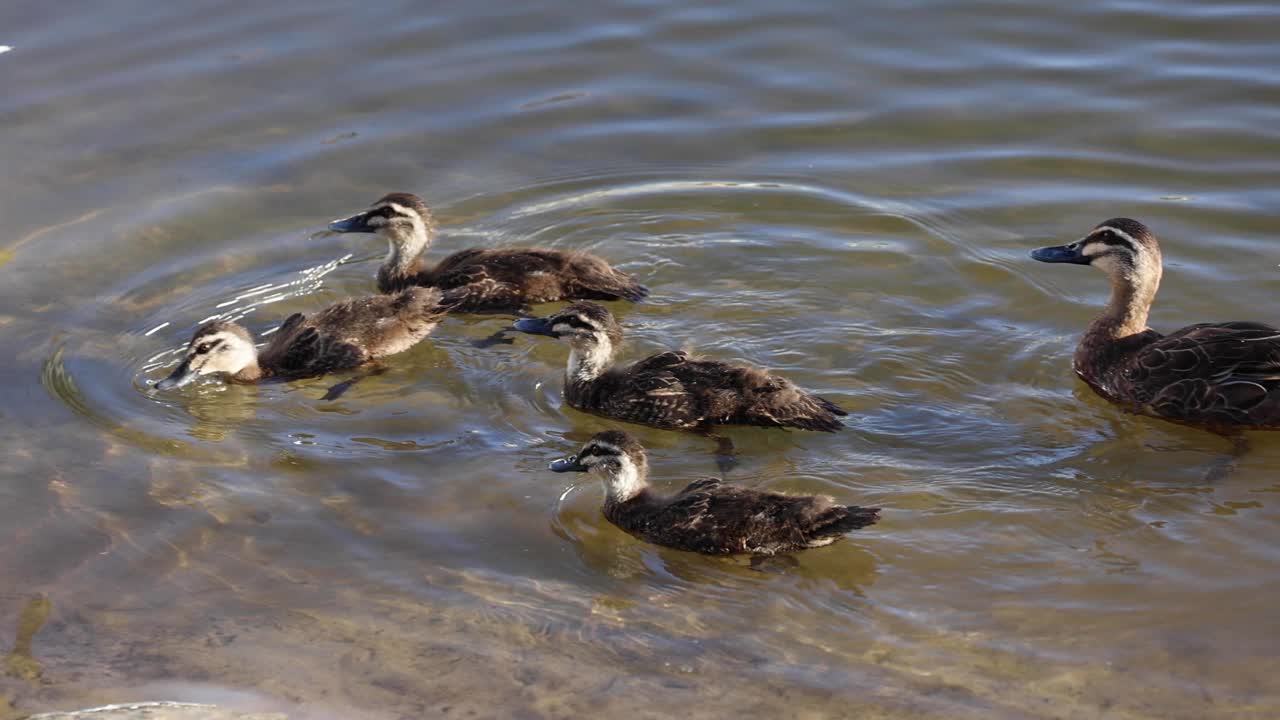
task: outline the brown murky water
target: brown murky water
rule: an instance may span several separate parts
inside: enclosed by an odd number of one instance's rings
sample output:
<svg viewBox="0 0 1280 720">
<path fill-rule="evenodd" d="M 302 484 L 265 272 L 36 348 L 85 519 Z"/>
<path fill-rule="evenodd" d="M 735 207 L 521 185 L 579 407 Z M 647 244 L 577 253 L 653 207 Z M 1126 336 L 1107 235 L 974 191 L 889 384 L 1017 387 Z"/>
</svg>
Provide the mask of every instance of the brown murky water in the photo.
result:
<svg viewBox="0 0 1280 720">
<path fill-rule="evenodd" d="M 0 717 L 137 698 L 215 701 L 320 718 L 683 716 L 918 718 L 1272 718 L 1280 715 L 1279 441 L 1262 434 L 1234 474 L 1210 485 L 1203 474 L 1227 447 L 1216 437 L 1118 413 L 1080 386 L 1068 369 L 1075 338 L 1106 294 L 1101 274 L 1029 262 L 1029 247 L 1072 238 L 1114 214 L 1143 218 L 1162 236 L 1168 268 L 1152 322 L 1164 329 L 1203 320 L 1277 320 L 1275 215 L 1280 204 L 1280 13 L 1272 3 L 1125 2 L 1043 3 L 684 3 L 607 1 L 504 4 L 131 2 L 62 7 L 20 1 L 0 6 L 0 166 L 0 653 Z M 854 411 L 840 436 L 735 429 L 741 464 L 729 477 L 748 486 L 823 493 L 886 508 L 882 523 L 844 542 L 765 569 L 646 547 L 599 517 L 600 489 L 543 470 L 607 422 L 561 406 L 562 348 L 531 338 L 484 350 L 472 346 L 511 318 L 460 317 L 335 403 L 321 402 L 327 380 L 152 396 L 146 390 L 201 319 L 230 313 L 261 333 L 290 313 L 370 290 L 381 249 L 371 237 L 319 235 L 324 223 L 391 190 L 414 190 L 436 205 L 444 231 L 438 250 L 534 243 L 599 251 L 654 289 L 652 303 L 616 308 L 629 334 L 627 357 L 675 346 L 772 367 Z M 705 439 L 642 429 L 657 482 L 670 486 L 716 471 Z"/>
</svg>

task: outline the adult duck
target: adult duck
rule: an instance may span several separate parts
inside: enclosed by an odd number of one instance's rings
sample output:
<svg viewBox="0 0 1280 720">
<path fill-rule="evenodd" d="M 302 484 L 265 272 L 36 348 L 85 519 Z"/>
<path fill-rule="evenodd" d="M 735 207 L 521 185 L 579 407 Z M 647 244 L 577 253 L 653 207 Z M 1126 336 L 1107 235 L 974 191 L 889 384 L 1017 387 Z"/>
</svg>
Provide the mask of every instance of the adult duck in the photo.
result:
<svg viewBox="0 0 1280 720">
<path fill-rule="evenodd" d="M 1232 435 L 1243 429 L 1280 429 L 1280 330 L 1266 324 L 1245 321 L 1195 324 L 1164 335 L 1147 327 L 1147 318 L 1162 276 L 1162 256 L 1156 237 L 1146 225 L 1133 219 L 1117 218 L 1100 223 L 1081 239 L 1067 245 L 1039 248 L 1030 255 L 1040 262 L 1091 265 L 1109 276 L 1112 294 L 1105 310 L 1086 329 L 1074 355 L 1074 372 L 1101 396 L 1128 411 Z"/>
</svg>

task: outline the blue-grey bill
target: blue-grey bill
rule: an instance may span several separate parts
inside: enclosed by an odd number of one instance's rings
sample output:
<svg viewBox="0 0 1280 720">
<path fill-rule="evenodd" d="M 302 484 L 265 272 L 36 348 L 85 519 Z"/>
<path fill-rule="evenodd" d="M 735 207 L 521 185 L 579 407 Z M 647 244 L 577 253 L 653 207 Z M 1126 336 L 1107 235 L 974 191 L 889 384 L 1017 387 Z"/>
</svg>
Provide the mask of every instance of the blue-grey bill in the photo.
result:
<svg viewBox="0 0 1280 720">
<path fill-rule="evenodd" d="M 1030 256 L 1035 260 L 1048 263 L 1062 263 L 1085 264 L 1090 263 L 1090 258 L 1082 254 L 1078 248 L 1073 248 L 1067 245 L 1038 248 L 1030 252 Z"/>
<path fill-rule="evenodd" d="M 189 361 L 184 361 L 167 377 L 155 383 L 154 389 L 163 391 L 178 388 L 186 385 L 193 381 L 196 377 L 196 373 L 189 371 Z"/>
<path fill-rule="evenodd" d="M 333 221 L 329 223 L 328 227 L 330 231 L 341 233 L 370 233 L 375 231 L 367 225 L 368 213 L 360 213 L 350 217 Z"/>
<path fill-rule="evenodd" d="M 543 318 L 524 318 L 516 321 L 513 327 L 518 331 L 531 334 L 537 334 L 555 336 L 548 321 Z"/>
<path fill-rule="evenodd" d="M 553 462 L 549 465 L 549 469 L 556 473 L 573 472 L 584 472 L 588 470 L 588 466 L 579 463 L 577 455 L 572 455 L 567 457 Z"/>
</svg>

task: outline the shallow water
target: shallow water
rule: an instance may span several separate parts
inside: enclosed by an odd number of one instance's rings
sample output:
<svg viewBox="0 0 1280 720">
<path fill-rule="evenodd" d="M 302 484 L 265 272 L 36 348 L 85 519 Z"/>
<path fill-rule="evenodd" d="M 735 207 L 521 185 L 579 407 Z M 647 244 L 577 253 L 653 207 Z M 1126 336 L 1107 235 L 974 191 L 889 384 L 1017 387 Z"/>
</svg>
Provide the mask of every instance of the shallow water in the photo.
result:
<svg viewBox="0 0 1280 720">
<path fill-rule="evenodd" d="M 1260 434 L 1236 471 L 1214 484 L 1203 478 L 1227 444 L 1212 435 L 1122 414 L 1092 395 L 1069 372 L 1074 341 L 1107 292 L 1097 272 L 1030 262 L 1028 248 L 1070 240 L 1115 214 L 1144 218 L 1162 238 L 1167 270 L 1152 324 L 1275 318 L 1275 209 L 1280 203 L 1280 10 L 1270 3 L 1126 2 L 1036 3 L 684 3 L 612 1 L 588 4 L 385 3 L 353 11 L 346 3 L 116 2 L 61 11 L 35 3 L 0 4 L 0 182 L 0 621 L 15 640 L 0 677 L 0 717 L 144 697 L 265 706 L 302 717 L 569 716 L 596 714 L 898 718 L 1268 718 L 1280 715 L 1278 441 Z M 200 320 L 225 313 L 264 333 L 289 314 L 369 291 L 383 249 L 372 237 L 323 234 L 325 221 L 358 209 L 388 190 L 415 190 L 436 207 L 443 231 L 435 256 L 470 245 L 533 244 L 598 251 L 654 289 L 651 303 L 614 307 L 628 333 L 627 358 L 674 346 L 771 367 L 852 410 L 848 431 L 837 435 L 733 429 L 741 460 L 730 479 L 754 487 L 821 493 L 885 508 L 883 521 L 840 544 L 758 569 L 644 546 L 602 520 L 599 487 L 544 470 L 608 422 L 563 407 L 558 394 L 565 349 L 531 336 L 485 350 L 472 346 L 511 317 L 457 317 L 336 402 L 320 401 L 331 380 L 148 394 Z M 662 487 L 716 471 L 707 439 L 638 428 Z"/>
</svg>

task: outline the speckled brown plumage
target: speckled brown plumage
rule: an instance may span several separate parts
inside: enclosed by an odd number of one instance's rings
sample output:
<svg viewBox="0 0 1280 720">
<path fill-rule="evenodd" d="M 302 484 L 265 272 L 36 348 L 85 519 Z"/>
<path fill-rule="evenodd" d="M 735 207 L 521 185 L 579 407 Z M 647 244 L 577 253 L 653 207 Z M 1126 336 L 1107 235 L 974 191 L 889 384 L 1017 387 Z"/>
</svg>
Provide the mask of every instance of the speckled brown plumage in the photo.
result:
<svg viewBox="0 0 1280 720">
<path fill-rule="evenodd" d="M 1075 352 L 1074 371 L 1100 395 L 1129 411 L 1227 434 L 1243 429 L 1280 429 L 1280 329 L 1257 322 L 1201 323 L 1164 335 L 1147 327 L 1146 320 L 1162 275 L 1160 247 L 1153 233 L 1139 221 L 1119 217 L 1100 224 L 1083 239 L 1069 245 L 1038 249 L 1032 256 L 1040 261 L 1096 265 L 1111 277 L 1113 294 L 1106 310 L 1088 327 Z"/>
<path fill-rule="evenodd" d="M 602 513 L 612 524 L 645 541 L 682 550 L 715 555 L 743 554 L 772 555 L 828 545 L 849 532 L 876 523 L 881 509 L 838 504 L 831 497 L 790 495 L 741 487 L 711 478 L 694 481 L 675 495 L 663 496 L 649 488 L 646 479 L 648 468 L 643 447 L 624 431 L 612 430 L 597 434 L 574 456 L 552 464 L 553 471 L 586 471 L 600 477 L 607 491 Z"/>
<path fill-rule="evenodd" d="M 404 351 L 426 337 L 449 310 L 440 291 L 428 288 L 410 288 L 391 295 L 373 296 L 338 303 L 309 316 L 299 313 L 288 317 L 258 356 L 265 373 L 289 377 L 312 376 L 354 367 L 372 360 Z"/>
<path fill-rule="evenodd" d="M 297 378 L 317 376 L 334 371 L 354 368 L 378 358 L 404 351 L 426 337 L 450 307 L 438 289 L 412 288 L 392 295 L 371 296 L 335 304 L 311 315 L 295 314 L 286 319 L 261 350 L 256 351 L 248 331 L 234 322 L 222 320 L 209 321 L 198 328 L 189 344 L 185 358 L 169 377 L 157 384 L 158 390 L 182 386 L 202 374 L 222 374 L 234 382 L 252 382 L 264 378 Z"/>
<path fill-rule="evenodd" d="M 848 413 L 825 399 L 802 390 L 787 379 L 756 368 L 715 360 L 693 358 L 683 352 L 664 352 L 623 367 L 609 367 L 614 350 L 623 336 L 619 327 L 608 310 L 592 302 L 577 302 L 544 320 L 525 320 L 517 323 L 517 329 L 552 334 L 567 339 L 573 349 L 565 380 L 564 395 L 568 404 L 577 409 L 640 424 L 673 429 L 703 430 L 716 425 L 748 425 L 834 432 L 844 427 L 838 418 Z M 588 371 L 574 367 L 574 363 L 583 358 L 597 361 Z"/>
<path fill-rule="evenodd" d="M 410 286 L 428 286 L 448 291 L 455 300 L 455 312 L 509 311 L 538 303 L 576 299 L 640 301 L 649 291 L 629 276 L 614 269 L 604 259 L 590 253 L 533 248 L 486 249 L 474 248 L 451 254 L 432 268 L 421 256 L 434 240 L 435 222 L 430 210 L 417 196 L 407 193 L 391 193 L 376 202 L 371 210 L 331 224 L 330 228 L 339 232 L 375 232 L 387 238 L 392 250 L 376 275 L 380 292 L 394 292 Z"/>
</svg>

